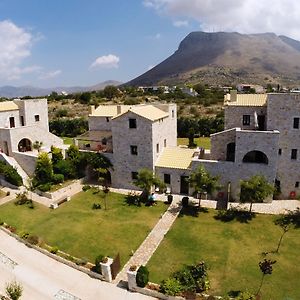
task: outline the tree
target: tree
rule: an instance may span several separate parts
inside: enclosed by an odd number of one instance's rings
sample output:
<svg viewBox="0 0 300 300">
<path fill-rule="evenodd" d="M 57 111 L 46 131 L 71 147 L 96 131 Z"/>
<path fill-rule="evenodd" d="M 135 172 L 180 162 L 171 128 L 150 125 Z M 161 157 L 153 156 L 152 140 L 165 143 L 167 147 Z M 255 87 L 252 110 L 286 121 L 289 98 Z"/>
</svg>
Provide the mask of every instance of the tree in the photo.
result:
<svg viewBox="0 0 300 300">
<path fill-rule="evenodd" d="M 34 179 L 34 186 L 37 186 L 41 184 L 51 183 L 53 176 L 53 169 L 51 161 L 47 153 L 40 153 L 37 159 L 36 170 L 35 168 Z"/>
<path fill-rule="evenodd" d="M 63 159 L 63 157 L 61 149 L 57 148 L 58 147 L 51 146 L 52 162 L 53 166 L 54 165 L 60 161 L 64 160 Z"/>
<path fill-rule="evenodd" d="M 241 186 L 240 201 L 243 203 L 250 203 L 250 207 L 249 211 L 251 214 L 252 210 L 252 207 L 253 203 L 259 203 L 263 202 L 264 199 L 270 195 L 272 195 L 274 191 L 274 187 L 268 182 L 264 176 L 260 175 L 254 175 L 256 176 L 252 176 L 249 180 L 242 180 L 240 186 Z"/>
<path fill-rule="evenodd" d="M 39 141 L 35 141 L 33 144 L 33 148 L 39 152 L 40 152 L 40 150 L 43 144 L 43 142 Z"/>
<path fill-rule="evenodd" d="M 109 85 L 104 88 L 103 93 L 104 97 L 110 100 L 118 96 L 119 92 L 118 88 L 117 87 L 112 85 Z"/>
<path fill-rule="evenodd" d="M 142 199 L 147 200 L 150 194 L 150 193 L 152 186 L 156 186 L 162 189 L 165 185 L 153 172 L 152 170 L 144 168 L 145 169 L 141 169 L 138 173 L 137 179 L 133 181 L 133 184 L 142 189 L 143 191 L 141 197 Z"/>
<path fill-rule="evenodd" d="M 14 281 L 10 283 L 7 283 L 5 289 L 6 293 L 9 298 L 9 299 L 14 300 L 18 300 L 21 296 L 23 291 L 23 287 L 18 282 Z"/>
<path fill-rule="evenodd" d="M 218 182 L 219 178 L 218 176 L 211 176 L 206 170 L 203 165 L 201 165 L 190 175 L 189 182 L 190 186 L 195 190 L 195 193 L 199 194 L 199 206 L 200 208 L 201 196 L 204 193 L 212 194 L 211 193 L 220 188 L 220 186 Z"/>
<path fill-rule="evenodd" d="M 277 248 L 274 252 L 278 253 L 284 236 L 290 229 L 295 228 L 299 228 L 300 226 L 300 209 L 298 208 L 294 211 L 289 211 L 289 213 L 285 215 L 280 216 L 279 218 L 274 221 L 275 225 L 277 225 L 281 227 L 282 231 L 282 233 L 278 242 Z"/>
<path fill-rule="evenodd" d="M 262 273 L 262 277 L 260 285 L 258 290 L 256 294 L 256 296 L 258 295 L 260 291 L 263 284 L 264 279 L 265 275 L 271 275 L 273 270 L 273 269 L 272 265 L 276 263 L 276 260 L 273 261 L 269 259 L 264 259 L 263 261 L 259 262 L 259 267 Z"/>
</svg>

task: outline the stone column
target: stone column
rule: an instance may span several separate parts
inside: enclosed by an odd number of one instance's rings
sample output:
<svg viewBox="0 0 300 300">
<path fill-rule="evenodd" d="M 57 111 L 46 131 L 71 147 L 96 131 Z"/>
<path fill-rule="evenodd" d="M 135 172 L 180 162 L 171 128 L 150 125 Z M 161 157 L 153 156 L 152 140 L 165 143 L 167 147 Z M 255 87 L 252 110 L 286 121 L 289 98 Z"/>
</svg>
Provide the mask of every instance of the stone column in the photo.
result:
<svg viewBox="0 0 300 300">
<path fill-rule="evenodd" d="M 101 272 L 104 277 L 106 281 L 111 282 L 112 282 L 112 278 L 111 265 L 113 263 L 113 259 L 111 258 L 107 258 L 107 262 L 103 263 L 102 262 L 100 263 L 101 267 Z"/>
<path fill-rule="evenodd" d="M 129 291 L 136 291 L 137 286 L 136 281 L 137 269 L 133 271 L 128 270 L 127 272 L 128 286 Z"/>
</svg>

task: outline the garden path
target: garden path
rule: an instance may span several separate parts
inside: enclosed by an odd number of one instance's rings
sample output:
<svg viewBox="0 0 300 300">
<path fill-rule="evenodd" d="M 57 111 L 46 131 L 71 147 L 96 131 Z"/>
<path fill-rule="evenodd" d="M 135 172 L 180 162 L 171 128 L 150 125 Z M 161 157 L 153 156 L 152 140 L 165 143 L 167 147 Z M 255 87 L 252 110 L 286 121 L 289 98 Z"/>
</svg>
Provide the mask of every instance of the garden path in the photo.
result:
<svg viewBox="0 0 300 300">
<path fill-rule="evenodd" d="M 165 235 L 169 230 L 177 217 L 181 209 L 181 200 L 182 196 L 174 195 L 172 204 L 169 207 L 167 211 L 163 214 L 158 222 L 137 250 L 123 268 L 114 281 L 114 283 L 118 284 L 127 281 L 127 271 L 131 265 L 135 265 L 139 266 L 140 265 L 146 265 L 149 260 L 163 239 Z"/>
</svg>

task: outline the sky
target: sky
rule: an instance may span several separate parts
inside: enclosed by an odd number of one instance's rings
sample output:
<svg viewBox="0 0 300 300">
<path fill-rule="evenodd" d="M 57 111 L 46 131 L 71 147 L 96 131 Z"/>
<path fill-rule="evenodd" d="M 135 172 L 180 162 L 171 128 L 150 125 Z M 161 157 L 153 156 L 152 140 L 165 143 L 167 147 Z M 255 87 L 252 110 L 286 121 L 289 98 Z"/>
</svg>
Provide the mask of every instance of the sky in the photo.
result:
<svg viewBox="0 0 300 300">
<path fill-rule="evenodd" d="M 165 59 L 176 51 L 181 40 L 189 33 L 193 31 L 215 32 L 220 31 L 250 33 L 272 32 L 300 40 L 300 7 L 295 0 L 241 0 L 84 0 L 0 0 L 0 86 L 7 85 L 21 86 L 28 85 L 39 87 L 78 86 L 89 86 L 108 80 L 128 81 L 145 72 Z"/>
</svg>

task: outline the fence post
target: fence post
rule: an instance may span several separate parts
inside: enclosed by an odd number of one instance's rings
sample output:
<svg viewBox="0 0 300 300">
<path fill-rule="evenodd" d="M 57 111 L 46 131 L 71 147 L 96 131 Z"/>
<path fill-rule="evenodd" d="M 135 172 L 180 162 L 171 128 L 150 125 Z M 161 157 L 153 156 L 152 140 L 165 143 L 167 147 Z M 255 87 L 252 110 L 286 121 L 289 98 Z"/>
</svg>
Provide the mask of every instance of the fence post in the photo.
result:
<svg viewBox="0 0 300 300">
<path fill-rule="evenodd" d="M 102 262 L 100 263 L 101 267 L 101 272 L 104 277 L 106 281 L 111 282 L 112 282 L 112 278 L 111 265 L 113 263 L 113 259 L 111 258 L 107 258 L 107 262 L 105 263 Z"/>
</svg>

